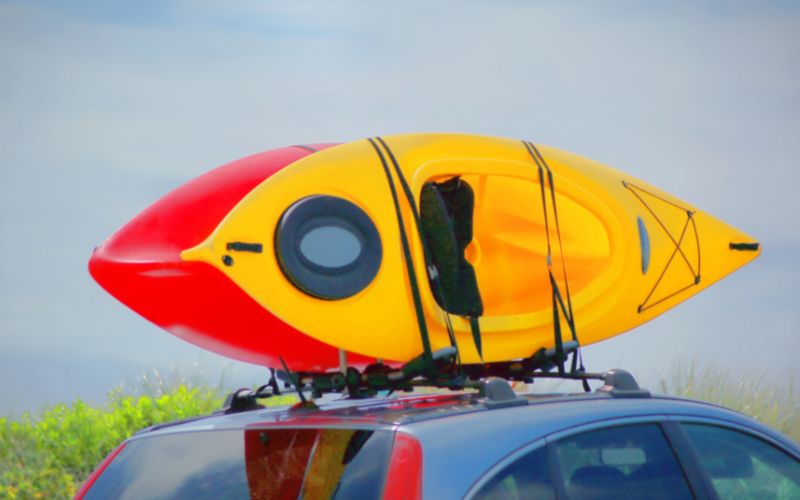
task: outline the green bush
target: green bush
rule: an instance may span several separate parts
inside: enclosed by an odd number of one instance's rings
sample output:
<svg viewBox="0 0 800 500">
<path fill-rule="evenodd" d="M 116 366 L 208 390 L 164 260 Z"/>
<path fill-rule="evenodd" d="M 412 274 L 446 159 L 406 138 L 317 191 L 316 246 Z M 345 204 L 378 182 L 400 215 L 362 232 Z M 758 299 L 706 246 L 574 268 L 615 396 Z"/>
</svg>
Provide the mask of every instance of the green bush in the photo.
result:
<svg viewBox="0 0 800 500">
<path fill-rule="evenodd" d="M 223 393 L 218 388 L 192 387 L 181 383 L 168 388 L 146 383 L 138 392 L 147 392 L 151 394 L 125 394 L 122 387 L 113 390 L 106 405 L 98 409 L 78 400 L 70 405 L 60 404 L 47 409 L 38 415 L 25 414 L 16 420 L 0 419 L 0 498 L 20 499 L 55 498 L 68 498 L 74 495 L 82 482 L 99 462 L 119 444 L 136 431 L 151 425 L 210 413 L 220 408 L 224 399 Z M 268 401 L 273 404 L 285 404 L 293 401 L 291 396 Z"/>
</svg>

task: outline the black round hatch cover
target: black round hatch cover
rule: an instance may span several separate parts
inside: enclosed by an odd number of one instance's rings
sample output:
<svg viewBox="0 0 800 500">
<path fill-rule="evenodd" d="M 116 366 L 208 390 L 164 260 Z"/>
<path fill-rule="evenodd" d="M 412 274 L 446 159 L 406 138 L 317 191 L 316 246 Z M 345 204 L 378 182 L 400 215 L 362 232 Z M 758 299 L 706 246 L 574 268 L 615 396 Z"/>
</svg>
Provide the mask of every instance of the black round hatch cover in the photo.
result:
<svg viewBox="0 0 800 500">
<path fill-rule="evenodd" d="M 344 199 L 326 195 L 314 195 L 295 202 L 283 214 L 275 231 L 275 246 L 277 259 L 283 273 L 297 288 L 314 297 L 329 300 L 337 300 L 352 296 L 364 289 L 372 282 L 380 266 L 382 255 L 382 248 L 379 234 L 374 224 L 367 214 L 356 205 Z"/>
</svg>

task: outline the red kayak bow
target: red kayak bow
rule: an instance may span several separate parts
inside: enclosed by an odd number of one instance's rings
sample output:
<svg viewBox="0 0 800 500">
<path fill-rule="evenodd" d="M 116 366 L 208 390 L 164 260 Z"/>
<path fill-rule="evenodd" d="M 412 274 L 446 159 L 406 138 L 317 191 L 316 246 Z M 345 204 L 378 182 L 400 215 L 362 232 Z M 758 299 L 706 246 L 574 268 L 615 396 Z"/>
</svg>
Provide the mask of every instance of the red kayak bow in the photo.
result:
<svg viewBox="0 0 800 500">
<path fill-rule="evenodd" d="M 181 261 L 180 252 L 203 241 L 238 202 L 255 187 L 274 173 L 298 160 L 335 144 L 318 144 L 310 146 L 292 146 L 246 157 L 213 170 L 181 186 L 154 203 L 94 250 L 89 263 L 89 270 L 94 279 L 114 297 L 150 321 L 186 341 L 227 357 L 268 367 L 281 367 L 280 356 L 293 371 L 322 371 L 339 366 L 338 349 L 314 339 L 291 327 L 262 307 L 223 274 L 207 263 Z M 348 365 L 363 368 L 375 359 L 348 353 Z"/>
</svg>

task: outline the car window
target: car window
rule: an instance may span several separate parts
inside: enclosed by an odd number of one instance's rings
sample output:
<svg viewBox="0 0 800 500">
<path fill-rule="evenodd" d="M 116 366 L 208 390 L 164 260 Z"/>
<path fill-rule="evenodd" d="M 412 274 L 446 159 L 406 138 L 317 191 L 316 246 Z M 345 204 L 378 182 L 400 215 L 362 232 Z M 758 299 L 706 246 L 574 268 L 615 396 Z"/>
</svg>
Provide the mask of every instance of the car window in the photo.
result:
<svg viewBox="0 0 800 500">
<path fill-rule="evenodd" d="M 604 428 L 578 434 L 561 439 L 553 444 L 568 497 L 573 500 L 593 499 L 691 499 L 693 496 L 680 466 L 660 427 L 656 424 L 638 424 Z"/>
<path fill-rule="evenodd" d="M 683 427 L 715 489 L 720 499 L 800 499 L 800 463 L 776 447 L 762 440 L 742 432 L 713 425 L 683 423 Z"/>
<path fill-rule="evenodd" d="M 382 492 L 393 436 L 392 432 L 336 429 L 257 429 L 243 430 L 191 432 L 145 437 L 130 441 L 109 465 L 86 494 L 85 499 L 121 499 L 138 498 L 159 499 L 190 498 L 194 500 L 210 499 L 337 498 L 379 498 Z"/>
<path fill-rule="evenodd" d="M 482 487 L 473 498 L 483 500 L 509 500 L 538 499 L 547 500 L 556 498 L 555 490 L 549 473 L 547 447 L 541 447 L 524 455 L 503 468 Z"/>
</svg>

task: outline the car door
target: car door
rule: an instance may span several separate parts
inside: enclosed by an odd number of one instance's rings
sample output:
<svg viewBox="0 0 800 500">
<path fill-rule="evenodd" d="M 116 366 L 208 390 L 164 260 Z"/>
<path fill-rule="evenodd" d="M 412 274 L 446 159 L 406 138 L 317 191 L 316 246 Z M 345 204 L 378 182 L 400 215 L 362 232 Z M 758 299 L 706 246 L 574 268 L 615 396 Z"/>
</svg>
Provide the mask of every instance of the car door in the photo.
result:
<svg viewBox="0 0 800 500">
<path fill-rule="evenodd" d="M 668 434 L 666 418 L 617 419 L 571 429 L 526 445 L 497 464 L 472 486 L 466 497 L 483 500 L 488 499 L 518 500 L 530 498 L 583 500 L 620 499 L 687 499 L 708 497 L 700 475 L 685 465 Z"/>
</svg>

